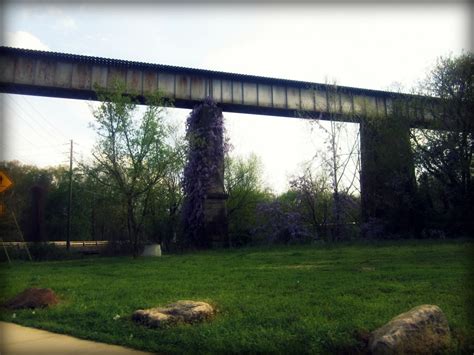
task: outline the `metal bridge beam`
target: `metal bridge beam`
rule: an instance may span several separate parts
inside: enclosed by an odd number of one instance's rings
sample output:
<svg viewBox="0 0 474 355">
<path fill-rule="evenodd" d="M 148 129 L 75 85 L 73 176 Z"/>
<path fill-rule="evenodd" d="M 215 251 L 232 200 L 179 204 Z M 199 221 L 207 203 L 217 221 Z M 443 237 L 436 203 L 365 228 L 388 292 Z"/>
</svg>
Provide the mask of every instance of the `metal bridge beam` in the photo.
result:
<svg viewBox="0 0 474 355">
<path fill-rule="evenodd" d="M 176 108 L 192 108 L 206 96 L 211 96 L 224 111 L 241 113 L 336 120 L 356 122 L 368 113 L 375 115 L 386 116 L 391 113 L 394 100 L 401 97 L 408 103 L 411 96 L 388 92 L 322 84 L 196 69 L 69 54 L 0 47 L 0 92 L 89 100 L 97 100 L 95 85 L 109 89 L 117 79 L 124 82 L 128 93 L 134 94 L 141 99 L 158 89 L 162 91 L 166 97 L 173 100 Z M 408 105 L 406 112 L 414 125 L 424 125 L 430 121 L 430 116 Z"/>
</svg>

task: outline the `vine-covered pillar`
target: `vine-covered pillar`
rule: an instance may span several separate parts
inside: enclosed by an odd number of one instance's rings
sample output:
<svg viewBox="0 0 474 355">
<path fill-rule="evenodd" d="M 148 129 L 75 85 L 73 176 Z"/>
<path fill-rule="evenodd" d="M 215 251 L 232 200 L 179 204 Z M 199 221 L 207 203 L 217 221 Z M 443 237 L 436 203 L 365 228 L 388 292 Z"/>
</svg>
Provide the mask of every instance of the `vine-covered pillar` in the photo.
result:
<svg viewBox="0 0 474 355">
<path fill-rule="evenodd" d="M 226 202 L 228 195 L 225 191 L 224 182 L 224 145 L 223 128 L 217 126 L 222 125 L 217 121 L 222 121 L 222 110 L 215 105 L 209 105 L 203 104 L 201 108 L 198 121 L 201 125 L 200 129 L 211 131 L 214 139 L 210 139 L 207 143 L 209 145 L 208 150 L 210 153 L 209 159 L 213 168 L 209 177 L 209 182 L 205 190 L 204 203 L 204 231 L 212 247 L 223 247 L 228 245 L 228 224 Z"/>
<path fill-rule="evenodd" d="M 413 157 L 409 139 L 410 128 L 406 119 L 397 115 L 388 117 L 364 117 L 360 122 L 361 170 L 360 174 L 361 194 L 362 231 L 365 236 L 383 237 L 388 234 L 409 233 L 415 232 L 416 224 L 416 201 L 415 194 L 416 190 Z"/>
<path fill-rule="evenodd" d="M 223 247 L 228 245 L 228 224 L 226 202 L 228 196 L 224 186 L 224 155 L 225 151 L 223 119 L 222 111 L 210 98 L 206 98 L 203 103 L 195 107 L 189 116 L 187 122 L 188 158 L 184 173 L 184 181 L 185 199 L 183 209 L 185 237 L 192 246 L 201 248 L 216 247 Z"/>
</svg>

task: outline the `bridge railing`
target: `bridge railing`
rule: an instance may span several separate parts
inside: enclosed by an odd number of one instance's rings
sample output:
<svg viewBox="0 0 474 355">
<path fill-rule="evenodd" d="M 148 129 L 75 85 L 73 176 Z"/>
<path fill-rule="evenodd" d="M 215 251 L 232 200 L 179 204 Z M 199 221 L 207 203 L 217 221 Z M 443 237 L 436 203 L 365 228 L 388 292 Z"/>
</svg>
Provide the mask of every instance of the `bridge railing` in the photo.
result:
<svg viewBox="0 0 474 355">
<path fill-rule="evenodd" d="M 34 242 L 5 241 L 0 243 L 0 248 L 17 248 L 21 249 L 28 245 L 28 247 L 39 244 L 53 245 L 59 248 L 67 248 L 67 241 L 48 241 L 36 243 Z M 71 249 L 78 250 L 99 250 L 106 247 L 109 243 L 109 241 L 100 240 L 102 241 L 96 241 L 71 241 L 70 244 Z"/>
</svg>

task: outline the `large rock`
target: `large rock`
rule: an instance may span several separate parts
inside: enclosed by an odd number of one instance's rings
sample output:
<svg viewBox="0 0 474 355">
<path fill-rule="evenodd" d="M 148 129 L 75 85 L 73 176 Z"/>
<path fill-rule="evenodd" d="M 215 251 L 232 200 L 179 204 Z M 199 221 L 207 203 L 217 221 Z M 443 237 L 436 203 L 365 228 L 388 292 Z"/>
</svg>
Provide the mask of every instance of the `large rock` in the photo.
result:
<svg viewBox="0 0 474 355">
<path fill-rule="evenodd" d="M 58 299 L 53 290 L 49 288 L 36 288 L 32 287 L 25 290 L 19 294 L 15 297 L 9 300 L 3 304 L 4 307 L 10 309 L 17 309 L 28 308 L 32 309 L 37 308 L 42 308 L 54 305 L 58 303 Z"/>
<path fill-rule="evenodd" d="M 446 347 L 450 341 L 450 332 L 447 320 L 445 316 L 439 307 L 435 305 L 421 305 L 395 317 L 388 323 L 372 333 L 369 340 L 369 350 L 374 354 L 428 354 L 442 352 Z"/>
<path fill-rule="evenodd" d="M 193 323 L 202 321 L 211 318 L 214 313 L 212 306 L 205 302 L 185 300 L 181 300 L 163 307 L 159 307 L 142 310 L 138 310 L 133 313 L 132 319 L 137 322 L 152 327 L 160 327 L 180 323 Z"/>
</svg>

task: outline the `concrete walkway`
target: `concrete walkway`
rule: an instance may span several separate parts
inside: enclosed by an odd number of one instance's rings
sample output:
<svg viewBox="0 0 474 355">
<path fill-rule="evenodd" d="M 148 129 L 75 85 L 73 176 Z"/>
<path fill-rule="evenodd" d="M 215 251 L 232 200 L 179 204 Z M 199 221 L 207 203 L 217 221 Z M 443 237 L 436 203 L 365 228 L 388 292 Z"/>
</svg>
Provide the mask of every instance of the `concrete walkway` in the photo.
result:
<svg viewBox="0 0 474 355">
<path fill-rule="evenodd" d="M 0 322 L 0 355 L 50 354 L 79 355 L 100 355 L 147 355 L 151 354 L 119 346 L 100 343 L 92 341 L 78 339 L 70 336 L 52 333 L 42 330 L 20 326 L 12 323 Z"/>
</svg>

